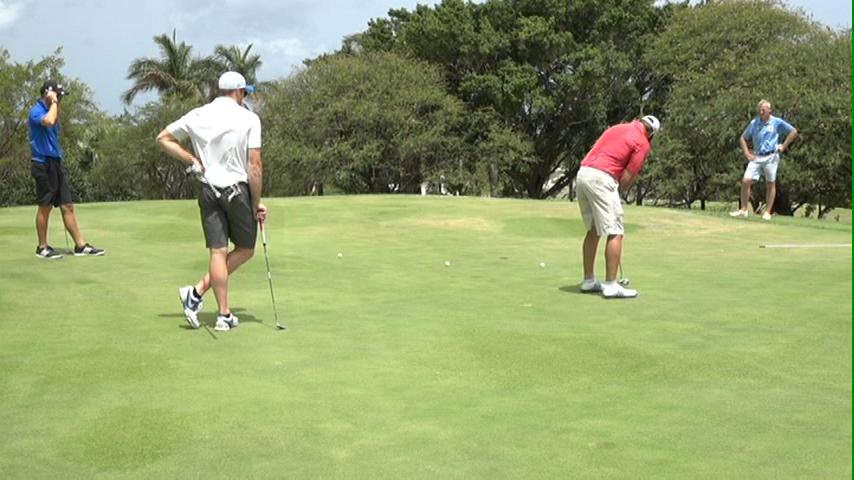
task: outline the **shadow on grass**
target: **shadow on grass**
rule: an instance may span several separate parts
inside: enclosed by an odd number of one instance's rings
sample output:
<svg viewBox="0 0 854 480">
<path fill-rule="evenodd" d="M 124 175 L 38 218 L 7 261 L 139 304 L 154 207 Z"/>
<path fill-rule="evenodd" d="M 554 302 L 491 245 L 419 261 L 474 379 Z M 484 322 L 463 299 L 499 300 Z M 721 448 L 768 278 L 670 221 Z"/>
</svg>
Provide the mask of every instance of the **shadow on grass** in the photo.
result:
<svg viewBox="0 0 854 480">
<path fill-rule="evenodd" d="M 605 300 L 609 299 L 601 295 L 601 292 L 582 292 L 580 288 L 581 284 L 580 283 L 575 285 L 568 285 L 560 287 L 559 290 L 568 293 L 594 297 L 599 297 Z"/>
<path fill-rule="evenodd" d="M 208 312 L 199 313 L 199 318 L 200 327 L 205 329 L 215 338 L 213 331 L 216 321 L 217 314 Z M 242 308 L 236 308 L 231 311 L 238 317 L 240 324 L 250 323 L 258 323 L 266 326 L 264 322 L 253 315 L 246 313 L 246 310 Z M 161 318 L 175 318 L 183 320 L 179 328 L 186 330 L 196 330 L 186 323 L 185 315 L 181 313 L 164 313 L 157 316 Z M 270 322 L 269 328 L 276 328 L 274 324 Z"/>
<path fill-rule="evenodd" d="M 608 297 L 603 296 L 600 292 L 582 292 L 580 289 L 580 284 L 575 285 L 569 285 L 558 288 L 561 291 L 568 293 L 601 298 L 602 300 L 609 301 L 619 299 L 629 299 L 629 297 Z M 631 298 L 638 298 L 636 297 L 630 297 Z"/>
<path fill-rule="evenodd" d="M 587 293 L 583 293 L 580 289 L 580 282 L 579 284 L 573 285 L 568 285 L 560 287 L 559 290 L 568 293 L 587 295 Z"/>
</svg>

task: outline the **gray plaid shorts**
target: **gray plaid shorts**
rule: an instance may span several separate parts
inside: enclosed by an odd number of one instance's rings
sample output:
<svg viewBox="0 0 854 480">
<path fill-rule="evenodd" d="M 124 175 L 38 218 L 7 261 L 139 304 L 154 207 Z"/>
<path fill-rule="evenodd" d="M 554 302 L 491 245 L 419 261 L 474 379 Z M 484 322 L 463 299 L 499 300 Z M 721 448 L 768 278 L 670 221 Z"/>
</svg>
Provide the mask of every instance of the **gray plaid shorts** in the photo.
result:
<svg viewBox="0 0 854 480">
<path fill-rule="evenodd" d="M 237 247 L 254 249 L 257 237 L 257 222 L 251 200 L 251 196 L 248 184 L 240 183 L 227 187 L 218 189 L 203 182 L 198 201 L 207 248 L 227 248 L 230 239 Z"/>
</svg>

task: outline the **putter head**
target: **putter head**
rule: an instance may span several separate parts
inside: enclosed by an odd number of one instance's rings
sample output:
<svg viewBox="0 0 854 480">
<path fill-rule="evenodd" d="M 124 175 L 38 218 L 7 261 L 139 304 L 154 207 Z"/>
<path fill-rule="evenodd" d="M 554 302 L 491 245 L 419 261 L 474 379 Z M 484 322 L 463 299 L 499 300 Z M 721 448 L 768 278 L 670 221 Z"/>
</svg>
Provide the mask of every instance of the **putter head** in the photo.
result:
<svg viewBox="0 0 854 480">
<path fill-rule="evenodd" d="M 618 283 L 620 284 L 620 285 L 625 287 L 630 285 L 630 281 L 629 279 L 624 277 L 625 278 L 621 278 Z"/>
<path fill-rule="evenodd" d="M 276 326 L 277 329 L 280 330 L 286 330 L 287 328 L 287 326 L 283 325 L 277 323 Z"/>
</svg>

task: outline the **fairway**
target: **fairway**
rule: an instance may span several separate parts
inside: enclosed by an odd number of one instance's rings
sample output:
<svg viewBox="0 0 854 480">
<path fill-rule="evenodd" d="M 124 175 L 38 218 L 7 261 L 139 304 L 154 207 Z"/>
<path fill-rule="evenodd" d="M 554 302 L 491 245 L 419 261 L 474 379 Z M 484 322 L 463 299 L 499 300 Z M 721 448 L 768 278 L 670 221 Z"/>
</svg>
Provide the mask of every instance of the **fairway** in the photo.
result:
<svg viewBox="0 0 854 480">
<path fill-rule="evenodd" d="M 679 210 L 626 206 L 625 274 L 641 294 L 636 300 L 611 300 L 580 294 L 582 223 L 575 202 L 405 196 L 336 196 L 269 199 L 268 242 L 279 317 L 289 330 L 276 331 L 260 239 L 255 257 L 230 279 L 231 304 L 241 323 L 235 331 L 213 332 L 216 304 L 211 291 L 206 297 L 199 331 L 187 329 L 176 288 L 196 281 L 208 264 L 195 200 L 77 205 L 78 217 L 87 240 L 108 251 L 104 258 L 36 259 L 35 206 L 0 210 L 0 477 L 9 479 L 308 478 L 468 479 L 519 478 L 852 478 L 852 261 L 850 248 L 758 248 L 764 244 L 851 244 L 851 225 L 786 218 L 745 220 Z M 50 244 L 65 251 L 58 211 L 51 216 Z M 604 270 L 600 249 L 596 270 Z"/>
</svg>

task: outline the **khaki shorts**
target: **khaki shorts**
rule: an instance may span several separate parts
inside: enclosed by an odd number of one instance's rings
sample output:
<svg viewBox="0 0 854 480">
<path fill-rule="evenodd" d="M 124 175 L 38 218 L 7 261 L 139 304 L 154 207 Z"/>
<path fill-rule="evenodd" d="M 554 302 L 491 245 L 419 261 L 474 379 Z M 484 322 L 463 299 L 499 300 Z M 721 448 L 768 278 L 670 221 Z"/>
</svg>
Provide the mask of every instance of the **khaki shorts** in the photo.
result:
<svg viewBox="0 0 854 480">
<path fill-rule="evenodd" d="M 743 178 L 758 181 L 764 175 L 766 182 L 775 182 L 777 177 L 777 172 L 780 161 L 780 155 L 777 153 L 773 153 L 768 155 L 762 156 L 757 155 L 755 160 L 748 163 Z"/>
<path fill-rule="evenodd" d="M 623 218 L 624 214 L 619 193 L 619 186 L 617 181 L 608 173 L 589 167 L 581 167 L 576 178 L 577 200 L 585 226 L 588 231 L 594 228 L 599 236 L 612 235 L 624 235 Z"/>
</svg>

